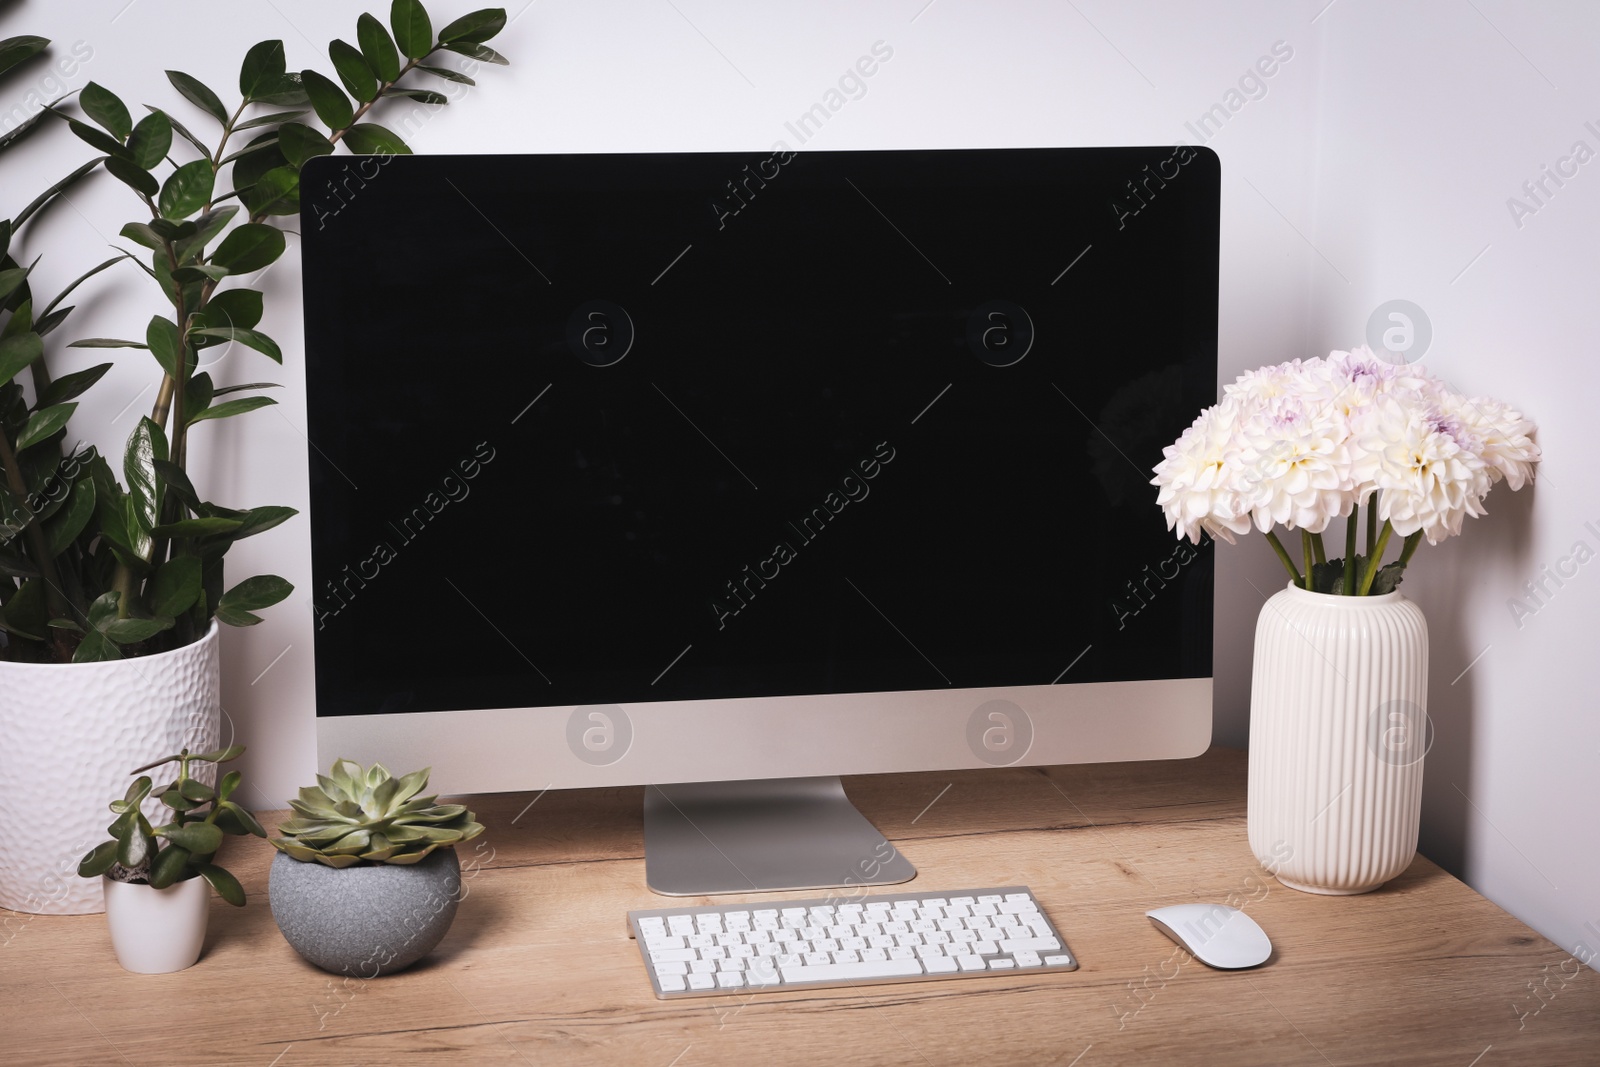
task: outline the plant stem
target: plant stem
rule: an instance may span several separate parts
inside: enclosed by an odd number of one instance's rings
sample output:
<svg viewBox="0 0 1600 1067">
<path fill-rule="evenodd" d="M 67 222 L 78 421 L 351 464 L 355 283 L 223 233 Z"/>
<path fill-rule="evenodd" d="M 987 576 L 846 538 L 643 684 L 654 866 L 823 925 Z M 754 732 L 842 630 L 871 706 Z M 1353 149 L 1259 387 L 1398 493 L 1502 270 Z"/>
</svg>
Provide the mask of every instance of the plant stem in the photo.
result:
<svg viewBox="0 0 1600 1067">
<path fill-rule="evenodd" d="M 1392 524 L 1386 520 L 1383 525 L 1372 554 L 1363 573 L 1358 594 L 1363 596 L 1368 595 L 1378 570 L 1383 552 L 1392 533 Z"/>
<path fill-rule="evenodd" d="M 350 124 L 339 130 L 330 132 L 329 139 L 330 143 L 337 143 L 344 135 L 350 127 L 355 125 L 379 100 L 383 99 L 383 92 L 397 84 L 399 80 L 440 49 L 434 49 L 422 58 L 409 60 L 400 70 L 394 80 L 381 84 L 373 99 L 362 104 L 354 112 Z"/>
<path fill-rule="evenodd" d="M 1355 572 L 1357 552 L 1358 524 L 1359 505 L 1355 505 L 1347 519 L 1346 542 L 1343 581 L 1343 595 L 1353 595 L 1355 588 Z"/>
<path fill-rule="evenodd" d="M 1296 585 L 1301 584 L 1302 576 L 1295 566 L 1291 558 L 1273 531 L 1269 530 L 1265 533 L 1266 538 Z"/>
<path fill-rule="evenodd" d="M 1314 552 L 1312 535 L 1302 528 L 1302 552 L 1305 568 L 1303 579 L 1303 586 L 1308 591 L 1313 591 L 1313 572 Z"/>
<path fill-rule="evenodd" d="M 1421 529 L 1405 538 L 1399 561 L 1403 566 L 1409 563 L 1418 546 L 1423 535 Z"/>
<path fill-rule="evenodd" d="M 1326 564 L 1325 544 L 1320 532 L 1312 535 L 1316 563 Z"/>
<path fill-rule="evenodd" d="M 1369 506 L 1366 524 L 1366 539 L 1367 557 L 1372 557 L 1375 544 L 1378 535 L 1376 499 Z"/>
</svg>

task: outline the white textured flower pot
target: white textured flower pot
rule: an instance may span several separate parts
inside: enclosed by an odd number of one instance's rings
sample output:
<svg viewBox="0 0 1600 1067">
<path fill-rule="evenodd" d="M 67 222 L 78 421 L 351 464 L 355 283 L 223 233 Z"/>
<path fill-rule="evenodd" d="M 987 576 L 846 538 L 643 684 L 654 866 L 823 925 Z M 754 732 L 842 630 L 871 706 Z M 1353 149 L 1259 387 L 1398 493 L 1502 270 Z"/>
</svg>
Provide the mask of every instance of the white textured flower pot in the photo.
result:
<svg viewBox="0 0 1600 1067">
<path fill-rule="evenodd" d="M 77 878 L 76 865 L 85 853 L 108 838 L 109 803 L 124 794 L 133 768 L 180 750 L 205 751 L 219 747 L 220 721 L 218 626 L 215 622 L 201 641 L 154 656 L 87 664 L 37 664 L 0 662 L 0 908 L 40 914 L 84 914 L 105 910 L 100 879 Z M 154 797 L 144 807 L 149 816 L 165 810 Z M 48 809 L 48 833 L 40 832 L 40 807 Z"/>
<path fill-rule="evenodd" d="M 188 968 L 198 960 L 205 938 L 209 908 L 209 885 L 199 876 L 178 882 L 162 890 L 143 884 L 118 882 L 103 876 L 101 880 L 108 928 L 119 964 L 127 971 L 146 974 L 168 973 Z"/>
<path fill-rule="evenodd" d="M 1428 627 L 1420 608 L 1397 592 L 1380 596 L 1350 597 L 1313 593 L 1291 585 L 1267 600 L 1258 619 L 1255 639 L 1249 748 L 1248 835 L 1252 852 L 1283 884 L 1302 891 L 1325 894 L 1357 894 L 1375 889 L 1407 869 L 1416 852 L 1427 736 Z"/>
</svg>

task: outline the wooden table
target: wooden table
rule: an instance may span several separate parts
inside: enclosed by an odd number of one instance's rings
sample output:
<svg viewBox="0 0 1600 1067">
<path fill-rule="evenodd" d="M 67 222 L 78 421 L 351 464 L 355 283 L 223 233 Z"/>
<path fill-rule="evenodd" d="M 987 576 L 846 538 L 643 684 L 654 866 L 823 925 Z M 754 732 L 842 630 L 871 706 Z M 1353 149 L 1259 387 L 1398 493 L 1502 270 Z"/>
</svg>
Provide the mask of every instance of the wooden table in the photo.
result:
<svg viewBox="0 0 1600 1067">
<path fill-rule="evenodd" d="M 1216 748 L 1194 761 L 875 776 L 846 781 L 851 798 L 921 870 L 912 887 L 934 891 L 1015 883 L 1029 884 L 1082 962 L 1080 971 L 658 1002 L 623 922 L 627 909 L 664 905 L 644 887 L 639 788 L 591 790 L 475 798 L 488 832 L 478 853 L 463 849 L 467 895 L 451 933 L 429 959 L 407 972 L 374 980 L 336 978 L 306 965 L 277 933 L 265 899 L 270 846 L 254 838 L 231 843 L 227 859 L 252 898 L 243 911 L 214 900 L 209 939 L 200 964 L 176 975 L 134 976 L 117 967 L 101 917 L 27 917 L 0 911 L 0 1061 L 10 1064 L 387 1064 L 414 1053 L 420 1062 L 517 1065 L 888 1064 L 1293 1064 L 1592 1065 L 1600 1061 L 1600 977 L 1423 857 L 1383 890 L 1350 899 L 1306 895 L 1279 886 L 1254 860 L 1245 841 L 1245 754 Z M 1275 957 L 1255 971 L 1218 973 L 1184 957 L 1142 914 L 1149 907 L 1200 900 L 1242 905 L 1274 939 Z"/>
</svg>

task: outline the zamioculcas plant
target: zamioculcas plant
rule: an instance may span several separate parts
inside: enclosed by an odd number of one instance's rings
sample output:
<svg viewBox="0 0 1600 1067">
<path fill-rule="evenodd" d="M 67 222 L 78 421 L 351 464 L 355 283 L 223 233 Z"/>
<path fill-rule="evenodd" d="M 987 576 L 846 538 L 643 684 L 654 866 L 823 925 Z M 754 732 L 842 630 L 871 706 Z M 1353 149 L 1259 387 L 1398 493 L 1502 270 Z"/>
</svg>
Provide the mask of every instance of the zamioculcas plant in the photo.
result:
<svg viewBox="0 0 1600 1067">
<path fill-rule="evenodd" d="M 220 751 L 192 755 L 186 748 L 176 755 L 162 758 L 132 772 L 139 775 L 121 800 L 111 802 L 110 809 L 117 817 L 108 830 L 112 837 L 85 855 L 78 868 L 78 875 L 91 879 L 109 873 L 117 880 L 147 884 L 160 890 L 187 878 L 202 876 L 229 905 L 242 906 L 245 902 L 244 890 L 233 875 L 213 861 L 225 835 L 265 837 L 265 831 L 248 810 L 229 799 L 241 783 L 240 771 L 228 771 L 215 789 L 190 775 L 191 762 L 218 764 L 236 759 L 245 749 L 238 744 Z M 140 808 L 152 791 L 152 779 L 141 772 L 175 762 L 179 765 L 177 778 L 156 795 L 172 813 L 170 821 L 153 827 Z"/>
<path fill-rule="evenodd" d="M 445 51 L 489 63 L 507 62 L 486 44 L 507 22 L 501 8 L 472 12 L 435 32 L 420 0 L 393 0 L 388 28 L 368 13 L 358 18 L 355 46 L 336 39 L 328 50 L 338 82 L 314 70 L 288 72 L 282 41 L 264 41 L 249 49 L 240 68 L 238 103 L 231 104 L 189 73 L 167 71 L 172 87 L 217 127 L 203 139 L 168 111 L 147 105 L 137 123 L 126 103 L 93 81 L 78 94 L 85 121 L 53 108 L 75 135 L 102 154 L 81 170 L 102 167 L 134 192 L 145 211 L 119 231 L 147 254 L 123 251 L 149 275 L 169 306 L 148 321 L 142 339 L 88 338 L 70 347 L 146 349 L 159 365 L 160 382 L 150 414 L 140 419 L 122 454 L 121 481 L 90 450 L 72 453 L 81 463 L 57 509 L 66 509 L 54 541 L 42 509 L 25 513 L 16 536 L 0 541 L 0 625 L 7 633 L 0 654 L 15 659 L 86 662 L 159 652 L 189 644 L 205 634 L 213 619 L 240 627 L 261 621 L 257 611 L 287 598 L 293 587 L 279 576 L 259 575 L 226 587 L 222 560 L 235 542 L 273 528 L 296 513 L 288 507 L 233 508 L 203 499 L 187 476 L 192 433 L 206 434 L 202 425 L 276 403 L 262 392 L 276 383 L 218 384 L 204 367 L 216 346 L 236 344 L 282 363 L 279 345 L 257 327 L 263 316 L 263 294 L 237 281 L 276 262 L 286 247 L 278 220 L 299 213 L 299 170 L 307 159 L 332 153 L 340 142 L 358 154 L 392 155 L 411 151 L 397 134 L 366 119 L 379 102 L 399 98 L 417 105 L 445 105 L 445 95 L 402 80 L 422 75 L 471 84 L 467 74 L 435 64 Z M 31 364 L 38 401 L 21 408 L 21 391 L 0 395 L 0 415 L 7 427 L 39 418 L 32 444 L 48 429 L 58 444 L 71 409 L 65 391 L 86 388 L 104 367 L 63 378 L 48 395 L 38 383 L 50 381 L 36 339 L 11 342 L 47 325 L 53 306 L 35 322 L 14 312 L 0 360 L 0 386 Z M 54 565 L 68 528 L 84 516 L 78 549 L 88 560 L 67 576 Z M 35 465 L 58 473 L 68 462 L 41 452 Z M 25 470 L 21 489 L 33 491 Z"/>
</svg>

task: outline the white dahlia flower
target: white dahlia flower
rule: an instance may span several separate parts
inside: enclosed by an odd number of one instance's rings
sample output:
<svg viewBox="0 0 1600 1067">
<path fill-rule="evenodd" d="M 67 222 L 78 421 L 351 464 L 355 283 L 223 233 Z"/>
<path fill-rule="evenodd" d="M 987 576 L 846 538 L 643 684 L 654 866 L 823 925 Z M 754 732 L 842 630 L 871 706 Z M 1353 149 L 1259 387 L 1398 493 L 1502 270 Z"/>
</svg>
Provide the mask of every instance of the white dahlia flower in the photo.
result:
<svg viewBox="0 0 1600 1067">
<path fill-rule="evenodd" d="M 1420 530 L 1431 545 L 1459 533 L 1464 517 L 1484 515 L 1482 501 L 1492 484 L 1491 468 L 1474 449 L 1477 441 L 1463 424 L 1435 405 L 1388 396 L 1377 401 L 1375 414 L 1358 443 L 1363 454 L 1357 466 L 1362 479 L 1377 490 L 1378 519 L 1390 522 L 1395 533 L 1406 537 Z"/>
<path fill-rule="evenodd" d="M 1198 544 L 1202 532 L 1234 544 L 1234 535 L 1249 532 L 1250 518 L 1239 508 L 1238 495 L 1227 470 L 1225 452 L 1232 440 L 1238 404 L 1230 398 L 1203 411 L 1174 444 L 1164 448 L 1164 459 L 1154 467 L 1156 478 L 1151 482 L 1159 487 L 1157 502 L 1165 512 L 1168 529 Z"/>
</svg>

